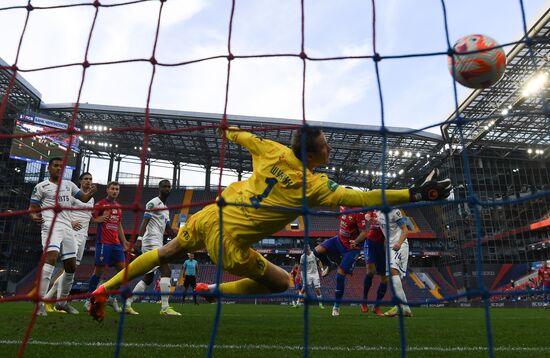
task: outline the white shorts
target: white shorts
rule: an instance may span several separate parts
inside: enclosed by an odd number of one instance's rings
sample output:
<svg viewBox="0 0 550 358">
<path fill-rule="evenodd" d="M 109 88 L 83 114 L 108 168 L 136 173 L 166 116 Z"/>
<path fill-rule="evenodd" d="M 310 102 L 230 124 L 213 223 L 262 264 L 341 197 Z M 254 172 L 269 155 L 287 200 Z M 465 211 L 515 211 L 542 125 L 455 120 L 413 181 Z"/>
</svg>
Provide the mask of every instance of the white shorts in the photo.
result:
<svg viewBox="0 0 550 358">
<path fill-rule="evenodd" d="M 390 268 L 395 269 L 399 272 L 400 277 L 402 278 L 406 275 L 408 262 L 409 252 L 409 245 L 405 241 L 402 245 L 399 251 L 395 251 L 392 249 L 390 249 L 391 253 L 390 254 Z M 389 272 L 387 277 L 391 277 L 391 272 Z"/>
<path fill-rule="evenodd" d="M 73 234 L 76 246 L 76 264 L 79 265 L 83 256 L 85 248 L 86 242 L 88 238 L 87 232 L 80 232 L 83 230 L 78 230 L 80 231 L 74 231 L 74 234 Z"/>
<path fill-rule="evenodd" d="M 51 237 L 49 243 L 46 248 L 46 244 L 50 230 L 48 226 L 43 226 L 41 233 L 42 245 L 43 249 L 47 252 L 53 251 L 62 253 L 60 257 L 62 261 L 70 258 L 76 257 L 76 245 L 75 240 L 73 234 L 74 230 L 64 225 L 55 225 L 52 231 Z"/>
<path fill-rule="evenodd" d="M 321 287 L 320 282 L 320 278 L 318 274 L 316 275 L 308 275 L 307 278 L 307 282 L 304 286 L 305 289 L 308 286 L 312 286 L 315 288 L 319 288 Z M 302 276 L 302 282 L 306 282 L 304 278 L 304 276 Z"/>
<path fill-rule="evenodd" d="M 142 253 L 145 253 L 153 250 L 158 249 L 163 246 L 159 244 L 152 244 L 144 245 L 142 242 Z M 159 266 L 157 266 L 155 267 L 146 273 L 151 273 L 155 272 L 156 268 L 157 270 Z"/>
</svg>

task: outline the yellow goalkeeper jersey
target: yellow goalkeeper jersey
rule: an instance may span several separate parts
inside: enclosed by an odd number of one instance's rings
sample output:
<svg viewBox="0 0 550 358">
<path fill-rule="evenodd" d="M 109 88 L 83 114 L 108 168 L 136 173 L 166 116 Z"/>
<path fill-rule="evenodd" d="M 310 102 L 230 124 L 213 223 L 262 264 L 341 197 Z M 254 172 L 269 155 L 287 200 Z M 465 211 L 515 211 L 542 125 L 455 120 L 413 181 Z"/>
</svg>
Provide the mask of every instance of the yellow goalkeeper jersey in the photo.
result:
<svg viewBox="0 0 550 358">
<path fill-rule="evenodd" d="M 329 206 L 365 207 L 382 205 L 382 190 L 363 192 L 339 186 L 324 174 L 314 174 L 308 168 L 304 179 L 302 162 L 296 157 L 291 149 L 277 142 L 260 138 L 251 133 L 235 128 L 228 128 L 226 134 L 228 139 L 248 149 L 253 159 L 253 175 L 246 180 L 233 183 L 222 192 L 222 196 L 229 205 L 223 207 L 223 231 L 227 231 L 238 243 L 249 245 L 275 233 L 302 213 L 288 210 L 301 208 L 302 202 L 303 180 L 307 181 L 305 192 L 308 207 Z M 409 202 L 409 189 L 402 190 L 385 190 L 388 205 Z"/>
</svg>

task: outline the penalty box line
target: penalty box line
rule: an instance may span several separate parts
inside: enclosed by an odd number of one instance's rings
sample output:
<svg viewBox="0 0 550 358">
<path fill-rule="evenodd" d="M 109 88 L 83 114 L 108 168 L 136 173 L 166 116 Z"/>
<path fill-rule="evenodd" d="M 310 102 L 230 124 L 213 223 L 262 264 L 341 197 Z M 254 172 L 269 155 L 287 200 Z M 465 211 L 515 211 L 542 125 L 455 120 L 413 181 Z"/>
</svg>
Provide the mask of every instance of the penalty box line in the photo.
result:
<svg viewBox="0 0 550 358">
<path fill-rule="evenodd" d="M 257 345 L 251 344 L 233 345 L 222 344 L 215 345 L 215 349 L 230 350 L 269 350 L 292 351 L 299 351 L 303 350 L 303 346 L 295 345 Z M 309 346 L 309 350 L 314 351 L 355 351 L 396 352 L 401 351 L 400 347 L 368 346 Z M 453 347 L 435 346 L 411 346 L 407 348 L 407 352 L 485 352 L 489 349 L 483 346 L 465 347 L 457 346 Z M 88 347 L 114 347 L 117 343 L 109 342 L 104 342 L 50 341 L 30 340 L 27 345 L 50 346 L 79 347 L 85 346 Z M 207 344 L 189 344 L 183 343 L 179 344 L 167 343 L 139 343 L 123 342 L 120 346 L 130 348 L 167 348 L 188 349 L 190 348 L 203 349 L 209 348 Z M 523 347 L 499 346 L 493 348 L 494 351 L 533 352 L 546 352 L 550 351 L 550 347 Z M 0 345 L 18 345 L 22 342 L 14 340 L 0 340 Z"/>
</svg>

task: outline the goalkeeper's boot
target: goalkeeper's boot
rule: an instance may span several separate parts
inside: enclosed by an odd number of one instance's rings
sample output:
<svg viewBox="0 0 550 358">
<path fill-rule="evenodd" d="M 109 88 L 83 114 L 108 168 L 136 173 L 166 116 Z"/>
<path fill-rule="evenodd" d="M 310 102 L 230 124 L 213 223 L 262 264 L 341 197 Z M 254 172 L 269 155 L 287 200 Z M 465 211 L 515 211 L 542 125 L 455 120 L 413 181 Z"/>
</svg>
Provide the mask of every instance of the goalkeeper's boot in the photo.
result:
<svg viewBox="0 0 550 358">
<path fill-rule="evenodd" d="M 139 312 L 135 311 L 132 307 L 131 305 L 127 305 L 125 308 L 125 313 L 129 315 L 139 315 Z"/>
<path fill-rule="evenodd" d="M 199 293 L 207 302 L 212 303 L 216 301 L 216 297 L 212 295 L 208 284 L 204 283 L 197 283 L 195 291 Z"/>
<path fill-rule="evenodd" d="M 171 316 L 181 316 L 181 313 L 180 313 L 176 311 L 171 307 L 170 306 L 164 309 L 162 309 L 161 308 L 160 315 Z"/>
<path fill-rule="evenodd" d="M 369 309 L 368 305 L 366 304 L 361 304 L 361 312 L 364 313 L 368 313 Z"/>
<path fill-rule="evenodd" d="M 373 313 L 377 316 L 380 317 L 384 317 L 384 314 L 381 310 L 379 306 L 375 306 L 373 309 Z"/>
<path fill-rule="evenodd" d="M 332 311 L 331 315 L 332 313 L 332 316 L 339 316 L 340 314 L 340 312 L 339 307 L 333 307 Z"/>
<path fill-rule="evenodd" d="M 96 289 L 96 290 L 92 292 L 90 299 L 90 307 L 89 312 L 93 319 L 102 322 L 105 316 L 105 307 L 107 303 L 108 297 L 109 297 L 105 288 L 103 284 Z"/>
</svg>

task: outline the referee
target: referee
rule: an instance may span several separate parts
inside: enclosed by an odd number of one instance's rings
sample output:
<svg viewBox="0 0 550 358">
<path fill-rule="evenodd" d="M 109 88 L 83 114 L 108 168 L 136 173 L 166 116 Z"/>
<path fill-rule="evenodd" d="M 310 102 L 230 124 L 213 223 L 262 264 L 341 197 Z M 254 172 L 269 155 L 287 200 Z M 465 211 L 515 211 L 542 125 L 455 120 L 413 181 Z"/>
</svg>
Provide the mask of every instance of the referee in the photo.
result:
<svg viewBox="0 0 550 358">
<path fill-rule="evenodd" d="M 194 253 L 188 253 L 188 258 L 183 264 L 184 286 L 183 296 L 182 303 L 185 302 L 186 293 L 190 285 L 193 291 L 193 296 L 194 304 L 198 306 L 197 299 L 195 292 L 196 286 L 196 279 L 198 263 L 194 258 Z"/>
</svg>

